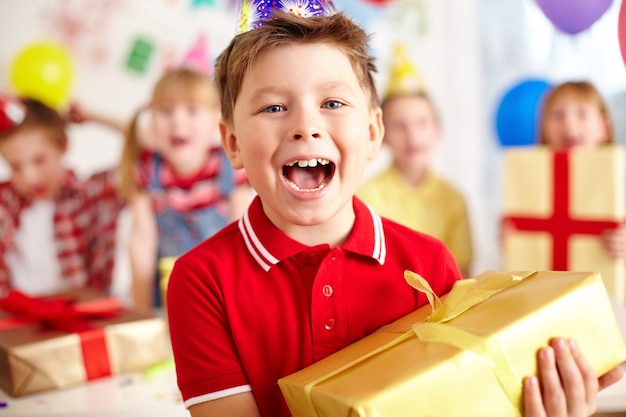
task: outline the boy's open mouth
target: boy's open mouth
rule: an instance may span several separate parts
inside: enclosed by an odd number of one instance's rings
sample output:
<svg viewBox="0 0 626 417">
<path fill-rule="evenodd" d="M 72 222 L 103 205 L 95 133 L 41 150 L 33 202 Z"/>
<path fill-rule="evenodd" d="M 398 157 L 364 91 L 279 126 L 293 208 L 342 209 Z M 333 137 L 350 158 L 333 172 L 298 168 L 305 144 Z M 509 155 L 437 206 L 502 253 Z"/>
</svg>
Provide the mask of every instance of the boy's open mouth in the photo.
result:
<svg viewBox="0 0 626 417">
<path fill-rule="evenodd" d="M 335 169 L 335 164 L 327 159 L 319 158 L 314 158 L 306 160 L 294 160 L 284 165 L 282 169 L 282 173 L 288 185 L 293 189 L 300 192 L 313 192 L 321 190 L 328 184 L 334 173 Z"/>
</svg>

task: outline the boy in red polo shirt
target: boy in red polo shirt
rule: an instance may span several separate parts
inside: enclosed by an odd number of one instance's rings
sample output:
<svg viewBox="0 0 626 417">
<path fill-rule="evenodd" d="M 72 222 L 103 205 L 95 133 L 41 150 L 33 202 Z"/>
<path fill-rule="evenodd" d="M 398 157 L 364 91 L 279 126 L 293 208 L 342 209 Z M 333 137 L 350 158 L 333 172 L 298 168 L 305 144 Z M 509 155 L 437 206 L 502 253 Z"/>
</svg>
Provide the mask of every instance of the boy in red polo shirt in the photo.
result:
<svg viewBox="0 0 626 417">
<path fill-rule="evenodd" d="M 260 26 L 237 36 L 217 60 L 216 81 L 221 100 L 222 120 L 220 126 L 223 145 L 235 169 L 244 167 L 258 195 L 239 222 L 233 223 L 178 259 L 171 276 L 167 299 L 171 335 L 180 389 L 192 416 L 286 417 L 290 415 L 276 381 L 325 357 L 425 304 L 426 298 L 405 284 L 402 273 L 407 268 L 424 276 L 439 295 L 448 291 L 460 276 L 455 260 L 441 242 L 382 218 L 353 196 L 368 160 L 377 155 L 383 132 L 378 99 L 372 78 L 373 60 L 367 53 L 367 34 L 343 14 L 305 18 L 278 12 Z M 545 405 L 535 377 L 527 379 L 525 395 L 527 416 L 592 414 L 598 382 L 583 359 L 562 339 L 552 347 L 547 347 L 539 357 Z M 619 370 L 609 374 L 610 383 L 619 378 Z M 329 7 L 329 1 L 311 2 L 319 7 Z"/>
</svg>

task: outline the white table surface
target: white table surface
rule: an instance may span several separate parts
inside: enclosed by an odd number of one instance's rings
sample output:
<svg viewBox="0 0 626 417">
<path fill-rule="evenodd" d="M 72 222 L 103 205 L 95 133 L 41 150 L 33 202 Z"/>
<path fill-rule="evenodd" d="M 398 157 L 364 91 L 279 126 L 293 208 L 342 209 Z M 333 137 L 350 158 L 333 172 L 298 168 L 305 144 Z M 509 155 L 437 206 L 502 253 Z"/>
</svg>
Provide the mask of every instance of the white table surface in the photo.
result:
<svg viewBox="0 0 626 417">
<path fill-rule="evenodd" d="M 169 361 L 159 371 L 121 375 L 97 380 L 81 386 L 15 398 L 9 396 L 0 390 L 0 416 L 31 417 L 45 416 L 58 417 L 189 417 L 188 411 L 184 408 L 176 382 L 173 362 Z M 598 412 L 604 413 L 626 411 L 626 378 L 599 393 L 598 400 Z M 615 314 L 623 336 L 626 338 L 626 306 L 614 303 Z"/>
<path fill-rule="evenodd" d="M 95 380 L 87 384 L 65 389 L 13 398 L 0 390 L 0 402 L 6 403 L 6 407 L 0 409 L 0 417 L 10 416 L 29 417 L 43 416 L 60 417 L 189 417 L 189 412 L 184 408 L 176 382 L 173 362 L 168 362 L 164 368 L 156 372 L 126 374 Z"/>
</svg>

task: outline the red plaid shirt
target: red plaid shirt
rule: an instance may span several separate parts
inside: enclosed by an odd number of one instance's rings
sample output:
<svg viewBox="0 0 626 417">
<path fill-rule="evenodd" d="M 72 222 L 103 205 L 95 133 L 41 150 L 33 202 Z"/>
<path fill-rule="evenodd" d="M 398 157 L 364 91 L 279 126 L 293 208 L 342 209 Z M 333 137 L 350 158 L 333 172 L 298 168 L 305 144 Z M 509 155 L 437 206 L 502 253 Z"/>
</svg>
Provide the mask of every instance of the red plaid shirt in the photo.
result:
<svg viewBox="0 0 626 417">
<path fill-rule="evenodd" d="M 68 171 L 62 188 L 55 200 L 54 233 L 57 253 L 61 268 L 62 278 L 85 282 L 92 288 L 108 291 L 112 275 L 115 246 L 115 233 L 116 223 L 122 204 L 116 193 L 116 182 L 115 171 L 107 171 L 96 174 L 84 181 L 79 181 L 72 171 Z M 19 195 L 9 182 L 0 183 L 0 296 L 11 288 L 11 275 L 5 260 L 7 251 L 13 247 L 13 241 L 19 226 L 20 212 L 30 204 Z"/>
</svg>

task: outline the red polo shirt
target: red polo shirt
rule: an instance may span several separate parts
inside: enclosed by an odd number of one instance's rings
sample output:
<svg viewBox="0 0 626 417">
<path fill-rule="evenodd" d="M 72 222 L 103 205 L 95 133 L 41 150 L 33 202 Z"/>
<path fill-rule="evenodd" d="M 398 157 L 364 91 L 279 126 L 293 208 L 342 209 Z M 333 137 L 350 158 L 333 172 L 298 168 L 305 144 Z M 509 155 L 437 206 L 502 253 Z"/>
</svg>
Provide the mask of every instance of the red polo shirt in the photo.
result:
<svg viewBox="0 0 626 417">
<path fill-rule="evenodd" d="M 199 403 L 251 390 L 263 417 L 291 416 L 277 384 L 277 380 L 309 365 L 369 334 L 381 326 L 407 314 L 426 303 L 426 298 L 406 284 L 403 275 L 405 268 L 417 272 L 428 280 L 437 294 L 447 293 L 460 275 L 453 257 L 441 242 L 378 216 L 359 200 L 354 199 L 355 225 L 346 243 L 333 249 L 326 244 L 310 247 L 293 240 L 272 224 L 263 212 L 258 196 L 239 222 L 230 225 L 177 260 L 170 281 L 167 300 L 172 344 L 177 368 L 178 383 L 187 407 Z"/>
</svg>

